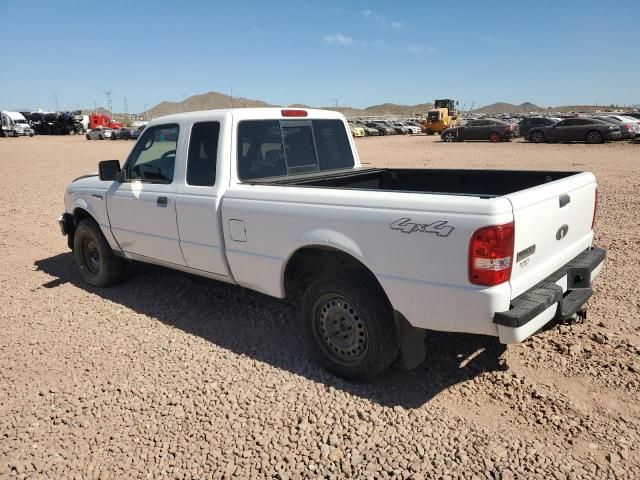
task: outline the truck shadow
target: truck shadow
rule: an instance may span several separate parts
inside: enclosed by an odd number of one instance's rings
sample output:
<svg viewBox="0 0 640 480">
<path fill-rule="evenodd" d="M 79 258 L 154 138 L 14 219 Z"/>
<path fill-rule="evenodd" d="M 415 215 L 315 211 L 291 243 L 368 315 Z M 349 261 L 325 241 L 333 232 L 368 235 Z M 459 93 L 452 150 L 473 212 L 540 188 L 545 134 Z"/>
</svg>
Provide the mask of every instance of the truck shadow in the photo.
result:
<svg viewBox="0 0 640 480">
<path fill-rule="evenodd" d="M 501 369 L 500 356 L 504 349 L 495 338 L 473 335 L 432 332 L 427 333 L 427 359 L 421 366 L 409 372 L 396 365 L 386 373 L 367 383 L 347 382 L 322 370 L 310 356 L 305 345 L 303 329 L 294 303 L 275 299 L 249 290 L 151 265 L 136 263 L 129 266 L 129 276 L 125 283 L 106 289 L 93 288 L 84 284 L 76 270 L 71 252 L 35 261 L 37 269 L 53 277 L 51 281 L 45 283 L 39 288 L 53 288 L 68 283 L 156 320 L 202 338 L 218 346 L 279 368 L 386 406 L 401 406 L 405 408 L 418 408 L 449 387 L 471 379 L 483 373 Z"/>
</svg>

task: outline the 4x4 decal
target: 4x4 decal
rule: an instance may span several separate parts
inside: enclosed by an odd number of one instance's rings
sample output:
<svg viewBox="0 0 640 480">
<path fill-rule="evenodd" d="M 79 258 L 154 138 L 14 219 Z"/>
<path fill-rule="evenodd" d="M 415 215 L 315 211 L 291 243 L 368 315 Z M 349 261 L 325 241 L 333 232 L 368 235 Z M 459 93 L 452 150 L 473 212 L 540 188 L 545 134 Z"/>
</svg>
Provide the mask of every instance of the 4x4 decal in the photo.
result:
<svg viewBox="0 0 640 480">
<path fill-rule="evenodd" d="M 404 233 L 410 234 L 416 232 L 436 234 L 439 237 L 447 237 L 454 231 L 455 227 L 448 225 L 447 221 L 437 221 L 427 224 L 420 224 L 412 222 L 410 218 L 401 218 L 391 223 L 389 227 L 393 230 L 398 230 Z"/>
</svg>

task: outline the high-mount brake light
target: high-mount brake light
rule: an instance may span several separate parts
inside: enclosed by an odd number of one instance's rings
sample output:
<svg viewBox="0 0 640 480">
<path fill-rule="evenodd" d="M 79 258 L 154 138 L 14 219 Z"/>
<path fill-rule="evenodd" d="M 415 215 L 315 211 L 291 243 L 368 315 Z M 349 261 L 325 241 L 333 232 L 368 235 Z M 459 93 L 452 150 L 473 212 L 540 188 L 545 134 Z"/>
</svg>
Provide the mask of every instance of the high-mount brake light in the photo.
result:
<svg viewBox="0 0 640 480">
<path fill-rule="evenodd" d="M 282 109 L 281 113 L 283 117 L 307 117 L 309 113 L 305 110 L 295 109 Z"/>
<path fill-rule="evenodd" d="M 494 286 L 510 280 L 513 262 L 515 227 L 513 222 L 507 224 L 485 227 L 478 230 L 472 235 L 469 248 L 469 281 L 473 284 L 487 286 Z"/>
</svg>

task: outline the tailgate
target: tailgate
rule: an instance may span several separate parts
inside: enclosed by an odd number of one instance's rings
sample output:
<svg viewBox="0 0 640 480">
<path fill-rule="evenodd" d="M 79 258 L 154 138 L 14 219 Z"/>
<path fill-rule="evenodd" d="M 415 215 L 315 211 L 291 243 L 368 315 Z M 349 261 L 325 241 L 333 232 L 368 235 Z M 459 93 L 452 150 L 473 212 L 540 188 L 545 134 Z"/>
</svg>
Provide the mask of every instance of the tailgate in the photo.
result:
<svg viewBox="0 0 640 480">
<path fill-rule="evenodd" d="M 514 261 L 511 276 L 512 298 L 516 297 L 561 267 L 591 245 L 593 236 L 592 225 L 596 196 L 596 178 L 590 173 L 577 173 L 571 176 L 504 196 L 512 203 L 515 227 Z"/>
</svg>

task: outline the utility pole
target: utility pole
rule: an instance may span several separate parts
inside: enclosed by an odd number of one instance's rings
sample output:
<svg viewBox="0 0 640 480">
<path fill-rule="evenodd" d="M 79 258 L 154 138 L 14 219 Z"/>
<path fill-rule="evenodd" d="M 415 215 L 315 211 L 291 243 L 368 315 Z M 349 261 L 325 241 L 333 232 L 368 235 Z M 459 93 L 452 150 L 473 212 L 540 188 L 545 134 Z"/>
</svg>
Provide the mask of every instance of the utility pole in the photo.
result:
<svg viewBox="0 0 640 480">
<path fill-rule="evenodd" d="M 145 117 L 145 121 L 148 121 L 148 115 L 147 104 L 146 101 L 144 107 Z"/>
<path fill-rule="evenodd" d="M 230 97 L 231 109 L 235 108 L 233 106 L 233 88 L 234 87 L 230 86 Z"/>
<path fill-rule="evenodd" d="M 124 99 L 124 112 L 125 118 L 127 118 L 130 122 L 130 119 L 128 115 L 128 104 L 126 96 Z"/>
<path fill-rule="evenodd" d="M 55 103 L 56 112 L 59 111 L 59 107 L 58 103 L 57 94 L 54 93 L 54 97 Z"/>
<path fill-rule="evenodd" d="M 95 116 L 97 109 L 97 102 L 98 101 L 94 100 L 94 106 L 93 113 Z"/>
<path fill-rule="evenodd" d="M 331 98 L 332 102 L 332 105 L 334 110 L 337 110 L 338 106 L 338 102 L 339 98 L 335 97 L 333 97 Z"/>
<path fill-rule="evenodd" d="M 107 102 L 107 108 L 110 115 L 111 116 L 113 116 L 111 98 L 112 92 L 110 89 L 104 92 L 106 96 Z"/>
<path fill-rule="evenodd" d="M 182 98 L 183 108 L 183 112 L 185 112 L 187 111 L 186 104 L 186 94 L 184 93 L 181 94 Z"/>
</svg>

